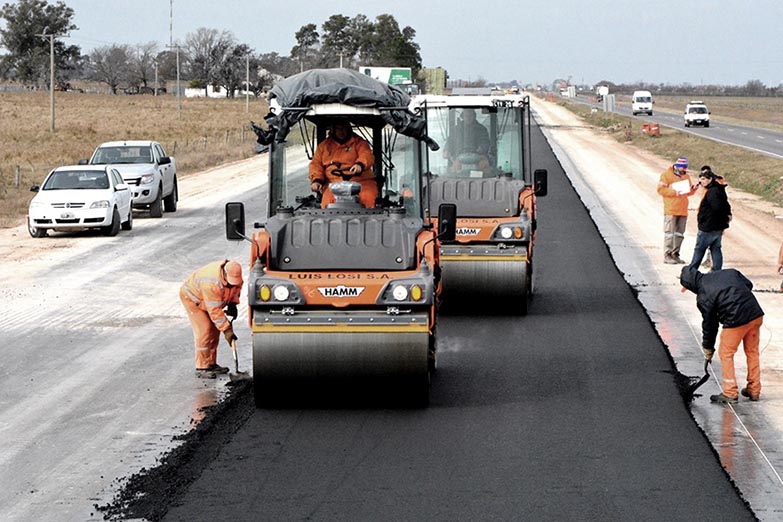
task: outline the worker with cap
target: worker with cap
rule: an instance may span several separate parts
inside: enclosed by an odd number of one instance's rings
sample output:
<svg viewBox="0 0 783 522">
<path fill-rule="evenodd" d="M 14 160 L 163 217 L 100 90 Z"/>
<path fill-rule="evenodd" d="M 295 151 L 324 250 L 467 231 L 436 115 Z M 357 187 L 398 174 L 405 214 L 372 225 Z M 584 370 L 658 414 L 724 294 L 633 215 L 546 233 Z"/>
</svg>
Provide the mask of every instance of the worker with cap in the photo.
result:
<svg viewBox="0 0 783 522">
<path fill-rule="evenodd" d="M 378 185 L 373 172 L 375 160 L 371 147 L 367 141 L 353 132 L 350 121 L 344 118 L 338 118 L 333 121 L 329 135 L 317 146 L 309 167 L 309 178 L 311 182 L 311 191 L 316 192 L 323 192 L 322 203 L 323 208 L 336 200 L 329 189 L 329 183 L 340 181 L 354 181 L 360 183 L 359 201 L 365 208 L 374 208 L 378 194 Z"/>
<path fill-rule="evenodd" d="M 680 250 L 686 228 L 688 209 L 688 197 L 695 193 L 698 186 L 693 184 L 687 172 L 688 164 L 687 158 L 679 157 L 674 164 L 661 174 L 657 190 L 658 194 L 663 197 L 664 211 L 664 264 L 686 264 L 680 257 Z"/>
<path fill-rule="evenodd" d="M 236 317 L 243 281 L 241 266 L 236 261 L 223 260 L 211 263 L 193 272 L 180 288 L 180 299 L 188 314 L 194 336 L 196 377 L 214 379 L 217 374 L 228 373 L 228 368 L 217 365 L 217 349 L 221 332 L 229 344 L 238 340 L 233 330 L 232 323 Z"/>
<path fill-rule="evenodd" d="M 739 393 L 753 402 L 759 400 L 761 390 L 759 349 L 760 333 L 764 312 L 752 292 L 752 282 L 736 269 L 727 269 L 704 273 L 692 266 L 684 266 L 681 272 L 680 281 L 684 291 L 689 290 L 697 295 L 697 307 L 702 315 L 702 349 L 705 357 L 709 362 L 713 358 L 719 325 L 723 324 L 718 351 L 721 364 L 722 382 L 722 393 L 709 397 L 712 402 L 733 404 L 738 402 Z M 747 359 L 747 385 L 739 391 L 735 376 L 734 357 L 741 342 Z"/>
</svg>

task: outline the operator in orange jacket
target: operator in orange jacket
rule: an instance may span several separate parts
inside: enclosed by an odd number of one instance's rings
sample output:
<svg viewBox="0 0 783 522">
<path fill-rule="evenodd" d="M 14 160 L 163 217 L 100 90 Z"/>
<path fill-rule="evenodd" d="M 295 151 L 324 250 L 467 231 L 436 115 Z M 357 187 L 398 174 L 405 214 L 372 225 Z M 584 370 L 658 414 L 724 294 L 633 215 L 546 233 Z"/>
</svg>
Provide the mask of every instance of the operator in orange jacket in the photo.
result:
<svg viewBox="0 0 783 522">
<path fill-rule="evenodd" d="M 373 173 L 373 168 L 375 160 L 372 150 L 366 140 L 353 133 L 350 122 L 346 119 L 341 118 L 334 121 L 328 137 L 318 145 L 309 166 L 309 178 L 311 182 L 311 191 L 316 192 L 323 191 L 322 208 L 335 201 L 334 197 L 328 187 L 329 182 L 343 181 L 343 177 L 336 172 L 341 170 L 344 176 L 350 176 L 349 181 L 355 181 L 361 184 L 361 190 L 359 194 L 359 201 L 366 208 L 374 208 L 378 193 L 378 186 Z"/>
<path fill-rule="evenodd" d="M 664 264 L 686 264 L 680 257 L 680 248 L 685 234 L 688 212 L 688 197 L 694 194 L 698 186 L 693 184 L 690 177 L 687 173 L 688 161 L 686 157 L 679 157 L 674 164 L 661 174 L 656 192 L 663 197 L 664 211 Z"/>
<path fill-rule="evenodd" d="M 220 366 L 216 363 L 219 338 L 221 332 L 229 343 L 237 340 L 231 323 L 236 317 L 243 282 L 241 265 L 234 261 L 224 260 L 211 263 L 193 272 L 180 289 L 180 299 L 188 314 L 194 336 L 196 377 L 214 379 L 217 374 L 227 373 L 229 368 Z"/>
</svg>

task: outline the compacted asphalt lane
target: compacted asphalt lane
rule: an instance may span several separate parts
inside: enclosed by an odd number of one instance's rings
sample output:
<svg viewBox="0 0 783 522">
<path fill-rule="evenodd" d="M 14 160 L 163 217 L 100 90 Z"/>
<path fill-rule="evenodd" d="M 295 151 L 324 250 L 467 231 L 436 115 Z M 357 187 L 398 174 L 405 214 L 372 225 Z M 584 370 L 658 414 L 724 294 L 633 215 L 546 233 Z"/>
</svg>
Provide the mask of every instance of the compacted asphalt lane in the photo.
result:
<svg viewBox="0 0 783 522">
<path fill-rule="evenodd" d="M 528 317 L 472 313 L 441 317 L 439 325 L 439 370 L 433 382 L 430 408 L 415 410 L 374 407 L 296 408 L 259 411 L 237 403 L 217 415 L 242 415 L 242 419 L 224 419 L 234 435 L 223 434 L 217 448 L 197 443 L 179 470 L 176 455 L 164 460 L 180 481 L 194 480 L 184 493 L 172 495 L 169 489 L 140 490 L 148 504 L 162 504 L 153 520 L 166 512 L 164 520 L 538 520 L 622 521 L 633 520 L 756 520 L 732 484 L 678 392 L 672 361 L 639 302 L 616 268 L 603 241 L 538 128 L 534 134 L 534 167 L 549 170 L 549 195 L 539 200 L 539 229 L 535 255 L 536 293 Z M 243 393 L 228 400 L 252 402 L 252 393 Z"/>
</svg>

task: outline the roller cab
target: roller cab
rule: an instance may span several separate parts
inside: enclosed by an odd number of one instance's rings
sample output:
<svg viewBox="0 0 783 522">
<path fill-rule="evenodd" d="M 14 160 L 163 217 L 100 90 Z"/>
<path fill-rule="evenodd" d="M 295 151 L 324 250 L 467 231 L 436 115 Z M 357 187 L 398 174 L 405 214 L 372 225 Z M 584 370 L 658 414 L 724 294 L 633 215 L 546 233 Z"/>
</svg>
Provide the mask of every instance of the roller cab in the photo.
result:
<svg viewBox="0 0 783 522">
<path fill-rule="evenodd" d="M 374 389 L 405 396 L 419 406 L 428 403 L 430 376 L 435 367 L 435 335 L 440 286 L 440 244 L 430 216 L 425 215 L 422 196 L 429 181 L 422 173 L 426 148 L 438 146 L 427 138 L 423 120 L 408 110 L 409 98 L 401 91 L 349 70 L 313 70 L 284 80 L 273 90 L 267 128 L 256 132 L 270 145 L 266 219 L 263 224 L 256 222 L 250 238 L 244 234 L 244 205 L 230 202 L 226 212 L 228 238 L 247 238 L 253 243 L 247 285 L 250 327 L 252 331 L 255 398 L 257 405 L 274 404 L 294 390 L 312 389 L 317 393 L 358 383 L 370 383 Z M 334 200 L 324 204 L 321 193 L 312 193 L 308 167 L 316 149 L 336 120 L 349 121 L 354 133 L 370 143 L 375 161 L 370 168 L 379 191 L 373 205 L 365 206 L 360 201 L 361 184 L 348 177 L 328 185 Z M 382 93 L 375 102 L 365 99 L 370 87 Z"/>
<path fill-rule="evenodd" d="M 478 304 L 503 305 L 506 310 L 525 315 L 533 292 L 533 257 L 536 232 L 536 200 L 547 192 L 547 171 L 542 169 L 533 171 L 530 150 L 530 105 L 528 96 L 512 94 L 493 94 L 487 91 L 445 96 L 423 95 L 414 97 L 412 108 L 425 116 L 429 135 L 442 145 L 441 150 L 428 153 L 426 167 L 431 176 L 427 201 L 433 209 L 447 202 L 457 207 L 456 235 L 454 241 L 441 241 L 440 256 L 443 272 L 444 304 L 456 309 Z"/>
</svg>

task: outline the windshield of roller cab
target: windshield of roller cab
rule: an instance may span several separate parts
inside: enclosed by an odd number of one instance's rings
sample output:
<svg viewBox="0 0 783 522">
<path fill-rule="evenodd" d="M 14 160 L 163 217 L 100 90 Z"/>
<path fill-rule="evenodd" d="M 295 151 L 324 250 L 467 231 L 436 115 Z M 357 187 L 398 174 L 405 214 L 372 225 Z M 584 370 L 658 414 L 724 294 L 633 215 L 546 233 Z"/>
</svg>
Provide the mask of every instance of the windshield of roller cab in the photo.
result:
<svg viewBox="0 0 783 522">
<path fill-rule="evenodd" d="M 429 153 L 429 168 L 433 175 L 448 177 L 490 178 L 502 174 L 511 174 L 514 179 L 524 179 L 524 171 L 522 163 L 522 119 L 519 107 L 427 107 L 428 134 L 437 142 L 443 145 L 441 150 Z"/>
<path fill-rule="evenodd" d="M 420 201 L 421 183 L 419 162 L 420 154 L 418 140 L 397 133 L 388 125 L 381 130 L 382 136 L 383 150 L 381 154 L 382 173 L 376 173 L 376 178 L 380 177 L 384 180 L 379 193 L 381 202 L 380 206 L 384 208 L 396 207 L 405 208 L 405 215 L 412 217 L 422 217 Z M 309 142 L 309 138 L 302 139 L 290 139 L 282 143 L 273 143 L 270 153 L 270 195 L 269 216 L 276 214 L 278 209 L 288 207 L 298 211 L 317 210 L 322 207 L 314 201 L 316 193 L 312 192 L 309 176 L 310 163 L 313 152 L 310 146 L 306 147 L 302 142 Z M 373 144 L 369 129 L 358 128 L 353 131 Z M 377 156 L 378 152 L 373 149 L 373 154 Z"/>
</svg>

